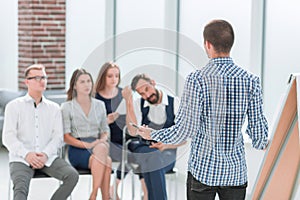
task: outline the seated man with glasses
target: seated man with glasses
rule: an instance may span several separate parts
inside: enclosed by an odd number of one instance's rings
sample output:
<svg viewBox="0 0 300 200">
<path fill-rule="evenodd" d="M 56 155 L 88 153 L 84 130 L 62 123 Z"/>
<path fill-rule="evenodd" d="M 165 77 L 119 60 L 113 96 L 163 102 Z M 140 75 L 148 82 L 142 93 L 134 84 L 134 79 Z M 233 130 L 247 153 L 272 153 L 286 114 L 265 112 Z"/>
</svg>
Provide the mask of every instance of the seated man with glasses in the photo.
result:
<svg viewBox="0 0 300 200">
<path fill-rule="evenodd" d="M 40 82 L 42 80 L 47 80 L 48 77 L 46 76 L 34 76 L 33 77 L 29 77 L 25 78 L 28 80 L 32 80 L 33 79 Z"/>
<path fill-rule="evenodd" d="M 43 96 L 47 83 L 47 76 L 43 65 L 36 64 L 29 67 L 25 70 L 25 83 L 28 88 L 28 92 L 25 96 L 14 99 L 7 104 L 5 111 L 3 135 L 3 143 L 7 148 L 9 152 L 9 164 L 10 174 L 14 187 L 14 200 L 22 200 L 27 199 L 29 189 L 30 181 L 37 169 L 52 177 L 55 177 L 63 182 L 52 196 L 51 200 L 60 200 L 67 199 L 73 190 L 78 180 L 78 172 L 63 159 L 58 157 L 58 153 L 63 143 L 63 135 L 62 118 L 60 108 L 57 104 L 47 99 Z"/>
</svg>

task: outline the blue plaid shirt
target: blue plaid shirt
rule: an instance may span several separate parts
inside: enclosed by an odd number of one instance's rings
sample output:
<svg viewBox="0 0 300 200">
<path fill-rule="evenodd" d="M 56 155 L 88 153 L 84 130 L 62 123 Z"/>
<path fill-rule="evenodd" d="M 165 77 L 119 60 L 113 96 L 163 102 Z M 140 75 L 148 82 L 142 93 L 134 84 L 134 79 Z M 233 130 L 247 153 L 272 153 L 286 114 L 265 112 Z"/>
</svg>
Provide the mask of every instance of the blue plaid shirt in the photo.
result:
<svg viewBox="0 0 300 200">
<path fill-rule="evenodd" d="M 252 140 L 253 147 L 257 149 L 264 149 L 268 142 L 268 125 L 263 113 L 262 93 L 259 78 L 251 74 L 234 64 L 232 58 L 227 57 L 225 58 L 217 58 L 211 59 L 207 65 L 202 69 L 191 73 L 187 78 L 179 109 L 175 121 L 175 125 L 167 129 L 152 132 L 151 135 L 154 140 L 161 141 L 165 143 L 179 143 L 190 137 L 192 138 L 188 167 L 188 171 L 199 181 L 204 184 L 212 186 L 237 186 L 247 183 L 247 169 L 245 157 L 244 144 L 242 132 L 242 126 L 247 118 L 248 124 L 246 132 Z"/>
</svg>

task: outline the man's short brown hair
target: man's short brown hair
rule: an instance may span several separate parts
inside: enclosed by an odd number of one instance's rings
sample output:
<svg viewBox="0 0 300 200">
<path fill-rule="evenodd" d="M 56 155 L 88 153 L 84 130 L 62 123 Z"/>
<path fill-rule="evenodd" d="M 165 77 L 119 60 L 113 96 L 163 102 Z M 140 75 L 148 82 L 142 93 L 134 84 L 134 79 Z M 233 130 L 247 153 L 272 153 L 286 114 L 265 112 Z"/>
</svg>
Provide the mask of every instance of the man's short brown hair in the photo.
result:
<svg viewBox="0 0 300 200">
<path fill-rule="evenodd" d="M 203 32 L 204 42 L 207 41 L 211 43 L 217 53 L 229 53 L 233 45 L 234 41 L 234 32 L 232 27 L 231 24 L 224 20 L 214 20 L 212 21 L 206 25 Z"/>
<path fill-rule="evenodd" d="M 45 70 L 45 69 L 44 65 L 40 64 L 34 64 L 32 65 L 31 65 L 25 69 L 24 73 L 25 77 L 26 78 L 31 70 Z"/>
</svg>

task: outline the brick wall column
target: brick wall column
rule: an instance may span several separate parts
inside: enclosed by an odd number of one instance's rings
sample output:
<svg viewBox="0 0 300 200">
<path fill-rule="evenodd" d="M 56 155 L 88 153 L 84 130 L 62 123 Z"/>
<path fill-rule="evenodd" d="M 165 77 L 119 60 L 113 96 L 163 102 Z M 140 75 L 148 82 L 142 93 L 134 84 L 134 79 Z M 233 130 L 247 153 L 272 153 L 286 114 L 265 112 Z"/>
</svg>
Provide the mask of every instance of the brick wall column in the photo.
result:
<svg viewBox="0 0 300 200">
<path fill-rule="evenodd" d="M 66 0 L 18 0 L 18 55 L 18 73 L 19 89 L 25 89 L 24 80 L 24 69 L 30 65 L 35 63 L 39 63 L 45 65 L 47 74 L 49 76 L 48 83 L 48 89 L 65 89 L 65 11 L 65 4 Z"/>
</svg>

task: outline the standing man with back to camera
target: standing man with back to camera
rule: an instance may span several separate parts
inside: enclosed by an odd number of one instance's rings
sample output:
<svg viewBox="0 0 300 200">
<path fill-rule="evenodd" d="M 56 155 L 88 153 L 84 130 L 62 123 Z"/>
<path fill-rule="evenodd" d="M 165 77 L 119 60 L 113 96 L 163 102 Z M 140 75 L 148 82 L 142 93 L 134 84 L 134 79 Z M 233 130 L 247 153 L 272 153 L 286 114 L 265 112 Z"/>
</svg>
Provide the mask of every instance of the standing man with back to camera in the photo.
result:
<svg viewBox="0 0 300 200">
<path fill-rule="evenodd" d="M 226 21 L 222 20 L 214 20 L 206 25 L 203 33 L 204 39 L 204 46 L 207 54 L 210 59 L 209 63 L 203 68 L 189 74 L 186 80 L 183 95 L 181 99 L 180 108 L 175 120 L 175 125 L 169 128 L 156 131 L 145 127 L 141 127 L 138 133 L 146 139 L 151 139 L 168 143 L 179 143 L 189 137 L 192 138 L 188 167 L 187 190 L 187 198 L 190 200 L 202 199 L 209 200 L 215 199 L 217 193 L 220 199 L 241 200 L 245 198 L 247 183 L 247 172 L 242 127 L 247 117 L 248 119 L 248 124 L 246 132 L 252 140 L 252 144 L 254 148 L 262 150 L 267 148 L 268 142 L 268 125 L 263 113 L 262 92 L 259 78 L 243 69 L 235 64 L 230 56 L 230 51 L 234 41 L 234 34 L 232 26 Z"/>
<path fill-rule="evenodd" d="M 28 196 L 30 182 L 36 170 L 39 170 L 50 176 L 62 181 L 62 183 L 52 196 L 50 200 L 63 200 L 68 198 L 78 181 L 78 172 L 63 159 L 58 157 L 58 153 L 63 143 L 63 132 L 61 111 L 57 104 L 45 98 L 43 94 L 47 84 L 47 78 L 44 65 L 35 64 L 28 67 L 25 71 L 25 81 L 28 91 L 26 95 L 13 100 L 7 104 L 5 111 L 4 127 L 3 132 L 3 143 L 7 148 L 9 152 L 9 162 L 10 176 L 13 182 L 14 200 L 25 200 Z"/>
</svg>

